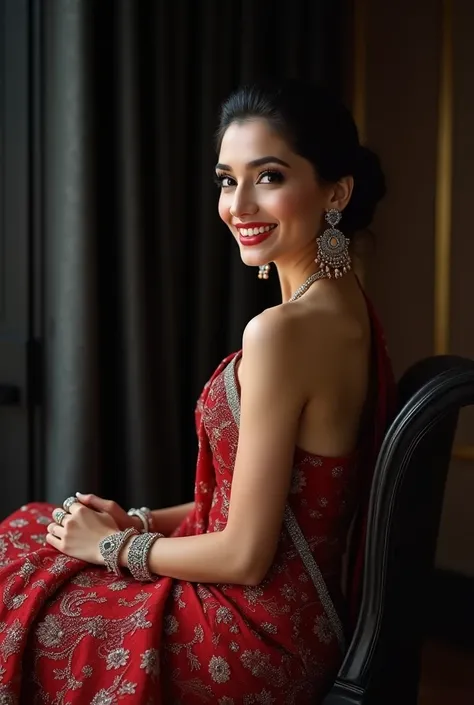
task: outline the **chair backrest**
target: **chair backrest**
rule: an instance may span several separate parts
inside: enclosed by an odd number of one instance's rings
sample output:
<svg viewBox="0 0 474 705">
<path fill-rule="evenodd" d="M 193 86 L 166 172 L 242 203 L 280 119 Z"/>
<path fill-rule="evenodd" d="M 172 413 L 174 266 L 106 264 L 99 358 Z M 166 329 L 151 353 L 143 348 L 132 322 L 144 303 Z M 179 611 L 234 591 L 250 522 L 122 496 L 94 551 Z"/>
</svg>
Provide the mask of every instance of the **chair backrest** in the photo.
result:
<svg viewBox="0 0 474 705">
<path fill-rule="evenodd" d="M 459 412 L 462 407 L 474 404 L 474 361 L 457 356 L 434 356 L 420 361 L 408 370 L 399 382 L 399 412 L 388 430 L 378 458 L 371 491 L 361 607 L 356 628 L 335 683 L 324 700 L 325 705 L 416 705 L 420 667 L 420 658 L 424 632 L 424 607 L 432 573 L 446 481 Z"/>
</svg>

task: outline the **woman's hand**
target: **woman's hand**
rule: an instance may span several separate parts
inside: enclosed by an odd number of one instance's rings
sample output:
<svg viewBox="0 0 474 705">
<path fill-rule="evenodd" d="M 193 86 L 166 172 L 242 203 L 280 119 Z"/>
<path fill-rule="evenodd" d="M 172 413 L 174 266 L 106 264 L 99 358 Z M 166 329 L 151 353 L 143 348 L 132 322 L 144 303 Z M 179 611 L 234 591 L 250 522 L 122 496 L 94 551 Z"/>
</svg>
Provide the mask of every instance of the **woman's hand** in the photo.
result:
<svg viewBox="0 0 474 705">
<path fill-rule="evenodd" d="M 99 512 L 104 512 L 108 514 L 113 518 L 120 530 L 124 530 L 131 527 L 135 528 L 140 531 L 144 529 L 140 517 L 134 516 L 129 516 L 125 510 L 112 500 L 107 500 L 92 494 L 88 494 L 76 493 L 78 500 L 86 506 Z"/>
<path fill-rule="evenodd" d="M 99 544 L 102 539 L 111 534 L 119 531 L 119 527 L 114 519 L 110 514 L 93 510 L 78 502 L 77 502 L 72 504 L 69 511 L 64 518 L 61 525 L 54 522 L 48 525 L 46 539 L 47 543 L 66 555 L 94 564 L 103 565 L 103 560 L 99 550 Z M 59 508 L 53 511 L 53 519 L 56 511 L 63 511 Z"/>
</svg>

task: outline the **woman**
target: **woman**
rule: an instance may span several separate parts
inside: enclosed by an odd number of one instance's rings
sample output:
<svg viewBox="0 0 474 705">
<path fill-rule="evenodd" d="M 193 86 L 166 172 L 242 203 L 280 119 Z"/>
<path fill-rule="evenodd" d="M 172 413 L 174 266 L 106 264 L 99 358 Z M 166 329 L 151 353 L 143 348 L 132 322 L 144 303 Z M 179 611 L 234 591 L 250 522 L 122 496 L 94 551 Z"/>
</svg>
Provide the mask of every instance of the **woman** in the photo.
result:
<svg viewBox="0 0 474 705">
<path fill-rule="evenodd" d="M 145 508 L 128 513 L 113 503 L 88 494 L 66 499 L 63 510 L 42 504 L 29 504 L 1 523 L 0 703 L 160 704 L 319 703 L 337 673 L 350 624 L 350 603 L 357 607 L 364 516 L 371 471 L 389 415 L 393 384 L 381 330 L 350 266 L 349 236 L 369 225 L 377 203 L 384 193 L 384 179 L 376 156 L 360 144 L 352 116 L 336 99 L 318 88 L 290 81 L 277 88 L 261 86 L 238 89 L 222 106 L 218 133 L 216 177 L 220 191 L 219 213 L 235 240 L 245 265 L 259 267 L 259 276 L 267 279 L 272 261 L 281 285 L 282 303 L 261 313 L 246 326 L 241 350 L 224 359 L 205 386 L 196 409 L 196 423 L 199 442 L 194 504 L 151 512 Z M 349 590 L 343 595 L 343 560 L 350 528 Z"/>
</svg>

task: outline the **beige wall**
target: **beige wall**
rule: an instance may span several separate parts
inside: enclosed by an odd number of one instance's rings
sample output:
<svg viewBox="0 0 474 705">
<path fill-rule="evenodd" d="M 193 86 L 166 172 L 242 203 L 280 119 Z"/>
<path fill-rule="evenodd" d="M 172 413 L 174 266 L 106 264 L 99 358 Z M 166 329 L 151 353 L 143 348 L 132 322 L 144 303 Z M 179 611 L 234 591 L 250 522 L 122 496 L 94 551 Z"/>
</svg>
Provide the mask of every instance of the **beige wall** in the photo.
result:
<svg viewBox="0 0 474 705">
<path fill-rule="evenodd" d="M 355 7 L 365 39 L 365 52 L 356 47 L 354 58 L 355 89 L 364 94 L 363 108 L 359 106 L 357 116 L 367 143 L 379 152 L 387 174 L 389 193 L 374 223 L 377 249 L 369 270 L 368 286 L 383 319 L 397 377 L 416 359 L 435 353 L 434 330 L 441 313 L 435 302 L 435 283 L 440 281 L 436 267 L 436 233 L 440 192 L 437 187 L 439 148 L 438 129 L 443 123 L 440 110 L 440 90 L 444 61 L 443 45 L 447 35 L 446 8 L 451 6 L 454 39 L 452 80 L 453 100 L 443 105 L 452 109 L 453 131 L 444 134 L 452 137 L 452 179 L 443 182 L 453 199 L 450 233 L 450 317 L 445 351 L 474 358 L 474 328 L 472 316 L 474 297 L 474 234 L 471 227 L 474 205 L 474 4 L 471 0 L 402 0 L 392 3 L 375 0 L 355 0 Z M 471 459 L 453 459 L 448 481 L 437 559 L 438 566 L 474 575 L 474 450 Z M 456 444 L 474 448 L 474 409 L 463 411 Z M 449 169 L 442 172 L 449 177 Z"/>
</svg>

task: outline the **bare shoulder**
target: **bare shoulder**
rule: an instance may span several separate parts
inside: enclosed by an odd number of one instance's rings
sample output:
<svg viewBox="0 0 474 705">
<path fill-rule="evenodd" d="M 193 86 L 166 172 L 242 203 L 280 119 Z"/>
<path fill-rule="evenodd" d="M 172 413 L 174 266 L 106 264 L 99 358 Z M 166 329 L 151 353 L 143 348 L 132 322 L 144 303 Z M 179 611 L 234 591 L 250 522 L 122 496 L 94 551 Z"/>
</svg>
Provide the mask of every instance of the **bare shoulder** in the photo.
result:
<svg viewBox="0 0 474 705">
<path fill-rule="evenodd" d="M 298 327 L 298 320 L 293 311 L 289 310 L 283 304 L 267 309 L 250 320 L 244 331 L 243 340 L 243 349 L 247 350 L 262 346 L 270 348 L 277 354 L 291 348 L 294 337 Z"/>
<path fill-rule="evenodd" d="M 323 302 L 314 301 L 310 303 L 301 301 L 277 306 L 267 309 L 252 319 L 245 328 L 243 339 L 243 351 L 252 354 L 254 350 L 260 355 L 264 354 L 276 359 L 296 359 L 304 357 L 304 352 L 310 349 L 311 355 L 324 356 L 330 351 L 341 348 L 341 344 L 359 341 L 364 336 L 364 326 L 356 317 L 336 306 L 328 305 Z"/>
<path fill-rule="evenodd" d="M 243 335 L 241 381 L 253 384 L 256 376 L 275 381 L 280 390 L 292 395 L 296 394 L 301 402 L 311 396 L 317 387 L 321 394 L 326 388 L 329 394 L 335 385 L 344 384 L 346 376 L 359 375 L 358 370 L 354 371 L 355 365 L 363 368 L 370 340 L 370 325 L 364 317 L 363 306 L 359 309 L 346 304 L 347 299 L 339 301 L 332 298 L 313 297 L 267 309 L 249 322 Z"/>
</svg>

